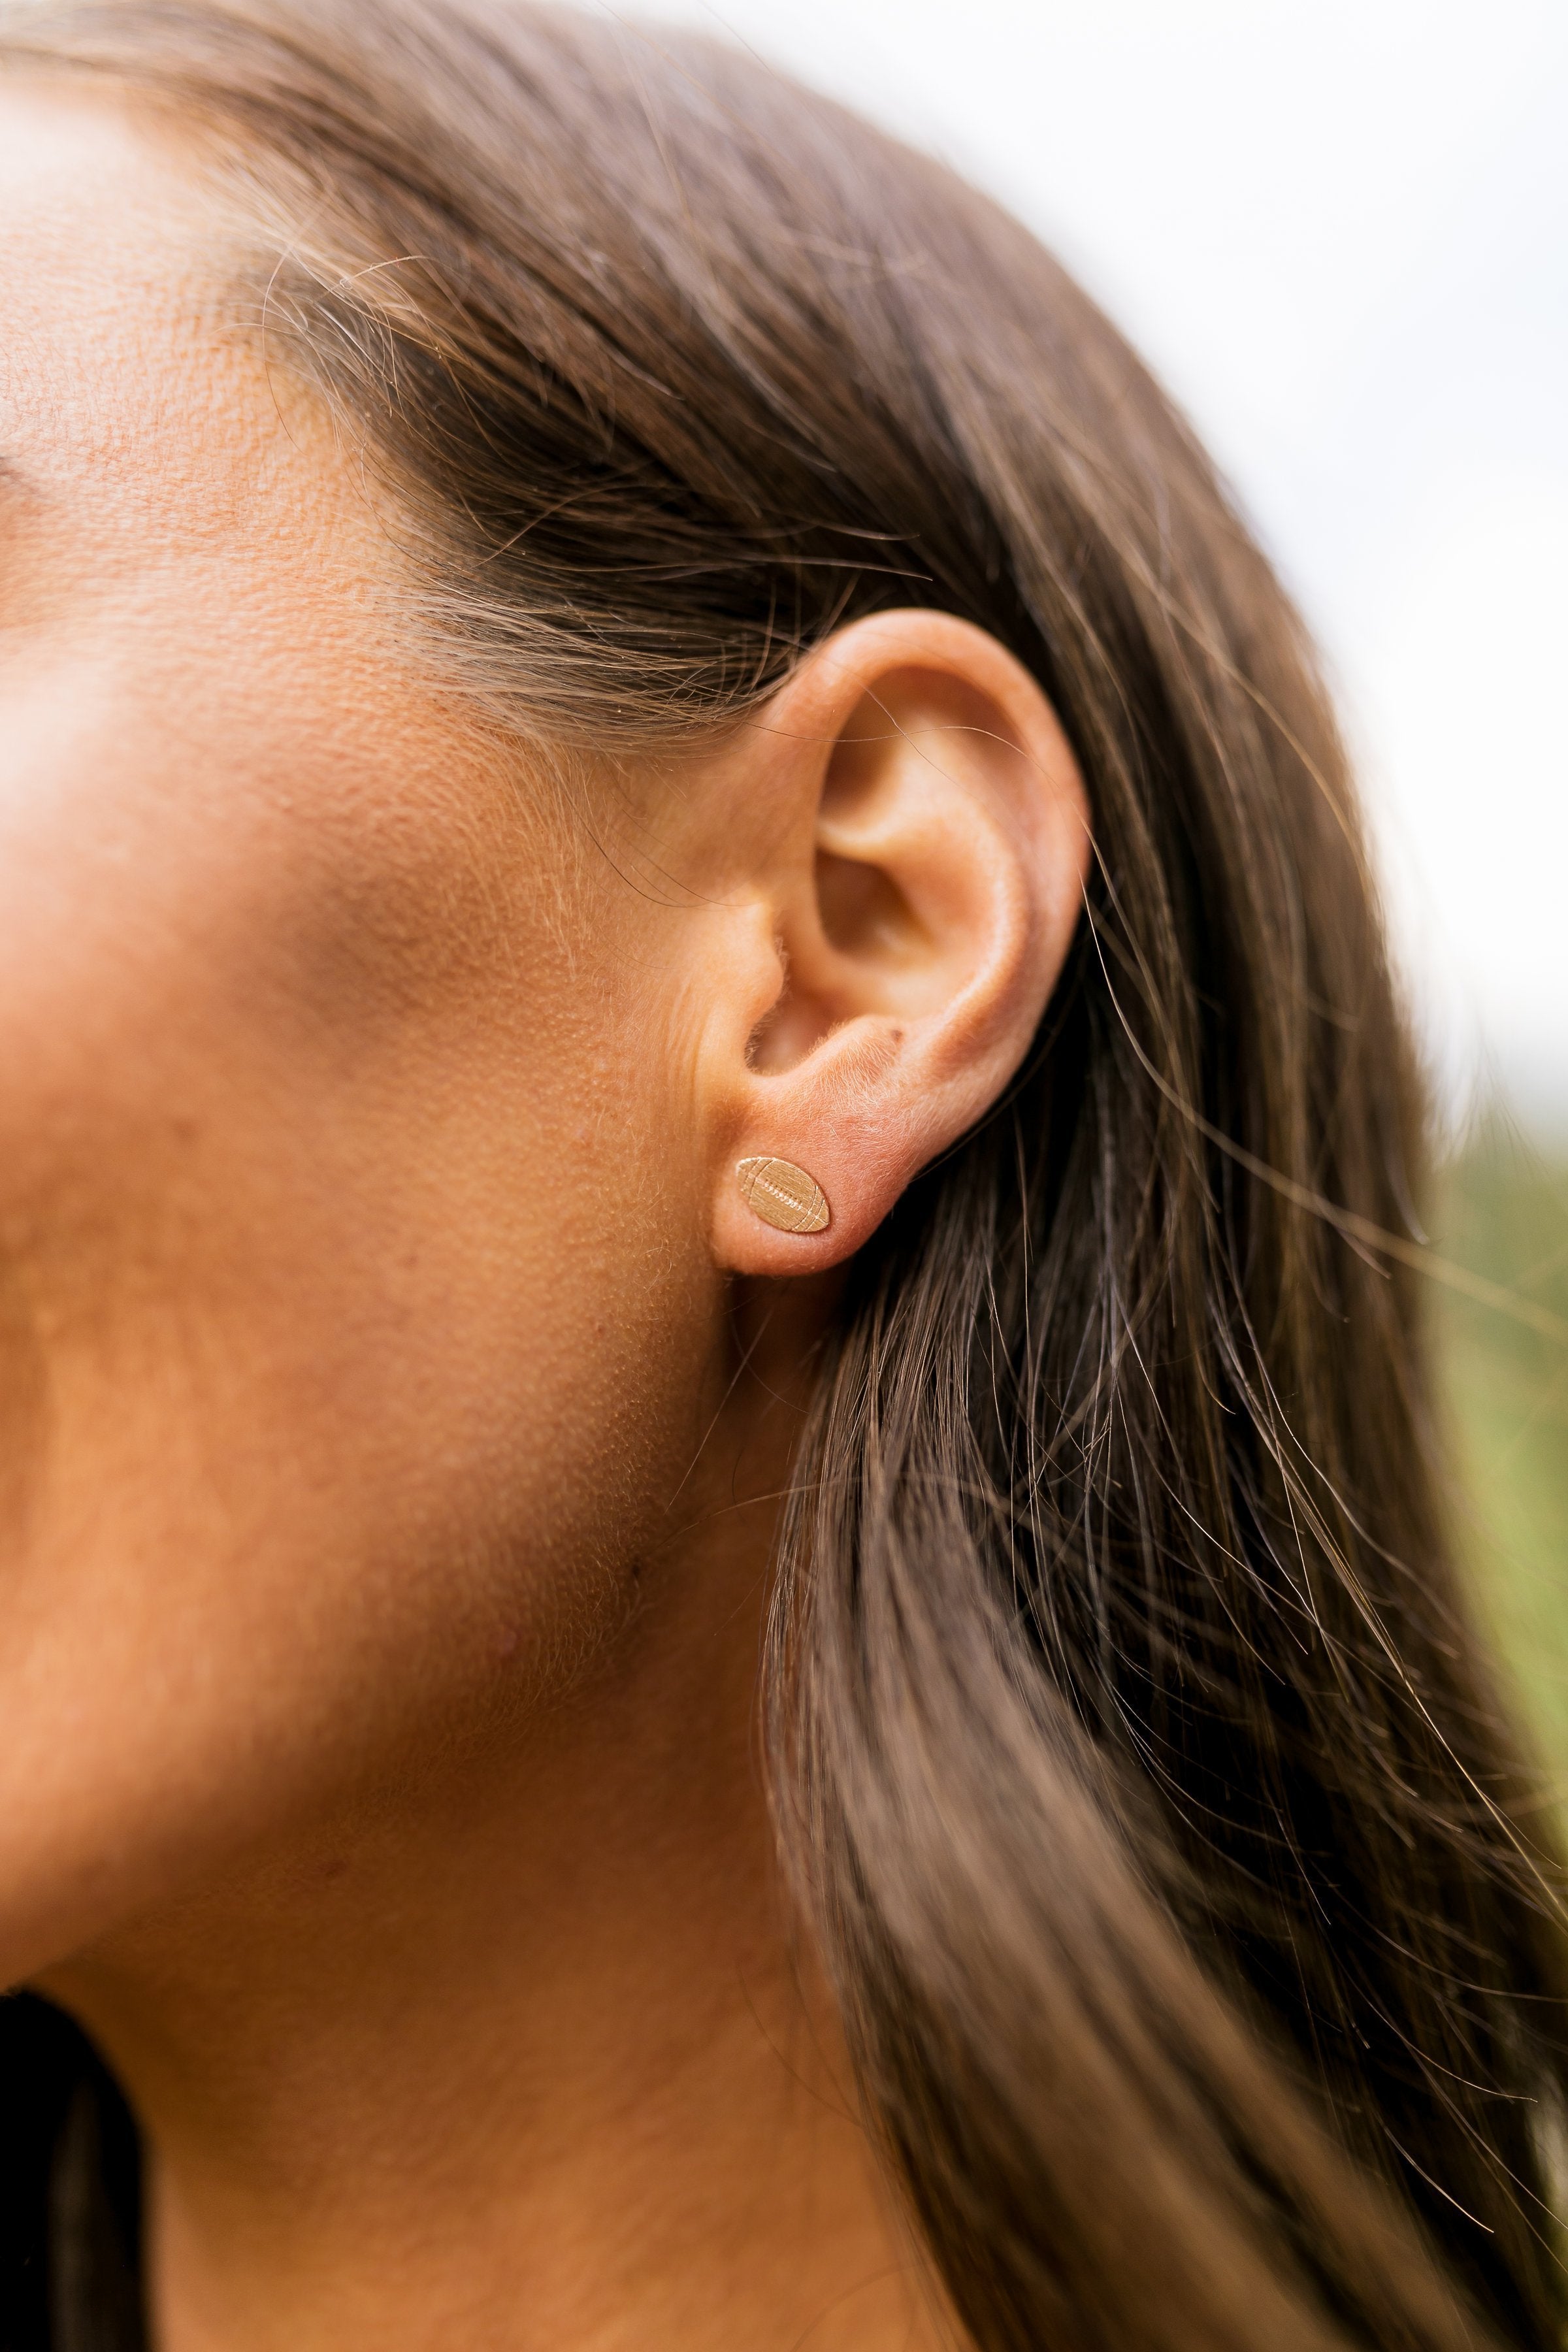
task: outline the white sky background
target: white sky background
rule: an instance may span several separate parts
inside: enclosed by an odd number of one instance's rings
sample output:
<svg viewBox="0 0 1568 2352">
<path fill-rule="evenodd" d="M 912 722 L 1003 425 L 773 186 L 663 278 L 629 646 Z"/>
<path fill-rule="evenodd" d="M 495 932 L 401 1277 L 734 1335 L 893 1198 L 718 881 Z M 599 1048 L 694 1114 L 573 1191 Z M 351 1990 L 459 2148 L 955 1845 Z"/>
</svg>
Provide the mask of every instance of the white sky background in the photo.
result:
<svg viewBox="0 0 1568 2352">
<path fill-rule="evenodd" d="M 731 36 L 954 163 L 1039 230 L 1120 322 L 1187 409 L 1231 479 L 1329 653 L 1383 848 L 1396 938 L 1432 1052 L 1456 1106 L 1495 1086 L 1535 1125 L 1568 1134 L 1568 0 L 629 0 L 625 15 L 683 19 Z"/>
</svg>

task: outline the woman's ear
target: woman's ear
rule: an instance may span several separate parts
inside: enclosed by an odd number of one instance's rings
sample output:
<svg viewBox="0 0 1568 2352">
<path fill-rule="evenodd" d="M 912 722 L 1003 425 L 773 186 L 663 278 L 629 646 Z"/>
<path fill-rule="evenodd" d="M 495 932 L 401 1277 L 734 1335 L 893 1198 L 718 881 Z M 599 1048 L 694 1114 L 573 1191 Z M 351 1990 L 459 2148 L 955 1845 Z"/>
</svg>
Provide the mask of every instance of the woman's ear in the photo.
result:
<svg viewBox="0 0 1568 2352">
<path fill-rule="evenodd" d="M 848 625 L 816 651 L 722 756 L 713 784 L 734 817 L 724 920 L 711 933 L 699 983 L 705 1015 L 698 1064 L 699 1114 L 707 1129 L 714 1254 L 726 1268 L 759 1276 L 815 1272 L 849 1256 L 873 1231 L 916 1173 L 984 1115 L 1026 1056 L 1074 936 L 1089 857 L 1089 808 L 1079 768 L 1049 702 L 1026 669 L 988 634 L 946 615 L 907 610 Z"/>
</svg>

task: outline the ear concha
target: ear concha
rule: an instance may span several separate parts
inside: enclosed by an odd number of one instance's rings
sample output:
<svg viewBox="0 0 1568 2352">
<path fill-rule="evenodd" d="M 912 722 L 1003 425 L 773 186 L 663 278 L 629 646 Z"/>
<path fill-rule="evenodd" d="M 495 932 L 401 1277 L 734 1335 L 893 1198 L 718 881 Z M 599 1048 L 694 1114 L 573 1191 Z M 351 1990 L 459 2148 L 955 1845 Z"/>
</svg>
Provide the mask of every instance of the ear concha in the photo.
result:
<svg viewBox="0 0 1568 2352">
<path fill-rule="evenodd" d="M 821 1188 L 806 1171 L 787 1160 L 773 1157 L 752 1157 L 738 1162 L 736 1175 L 741 1194 L 753 1213 L 769 1225 L 785 1232 L 805 1234 L 823 1231 L 830 1222 L 830 1209 Z"/>
</svg>

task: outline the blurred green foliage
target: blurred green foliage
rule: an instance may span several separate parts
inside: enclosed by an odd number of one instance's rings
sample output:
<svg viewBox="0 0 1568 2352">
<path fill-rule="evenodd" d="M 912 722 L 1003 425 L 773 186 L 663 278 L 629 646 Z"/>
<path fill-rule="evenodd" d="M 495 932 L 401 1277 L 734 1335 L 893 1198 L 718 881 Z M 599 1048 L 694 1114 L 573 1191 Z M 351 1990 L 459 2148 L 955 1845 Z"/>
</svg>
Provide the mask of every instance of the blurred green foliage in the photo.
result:
<svg viewBox="0 0 1568 2352">
<path fill-rule="evenodd" d="M 1479 1123 L 1443 1173 L 1433 1238 L 1438 1254 L 1458 1272 L 1509 1293 L 1515 1310 L 1446 1285 L 1436 1286 L 1435 1309 L 1458 1448 L 1460 1536 L 1488 1616 L 1511 1668 L 1560 1801 L 1568 1801 L 1568 1155 L 1532 1143 L 1510 1120 L 1496 1114 Z"/>
</svg>

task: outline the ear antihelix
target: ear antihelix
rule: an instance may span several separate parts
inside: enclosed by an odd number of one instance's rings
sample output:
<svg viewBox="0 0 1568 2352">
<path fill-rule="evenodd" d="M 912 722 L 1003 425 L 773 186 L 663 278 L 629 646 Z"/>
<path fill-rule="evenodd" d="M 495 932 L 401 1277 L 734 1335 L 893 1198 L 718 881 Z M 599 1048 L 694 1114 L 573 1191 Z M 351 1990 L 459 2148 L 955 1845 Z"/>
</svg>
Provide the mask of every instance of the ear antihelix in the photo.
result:
<svg viewBox="0 0 1568 2352">
<path fill-rule="evenodd" d="M 743 1201 L 760 1220 L 779 1231 L 809 1235 L 826 1230 L 832 1217 L 828 1203 L 819 1185 L 804 1169 L 779 1157 L 761 1156 L 743 1159 L 736 1165 L 736 1181 Z"/>
</svg>

